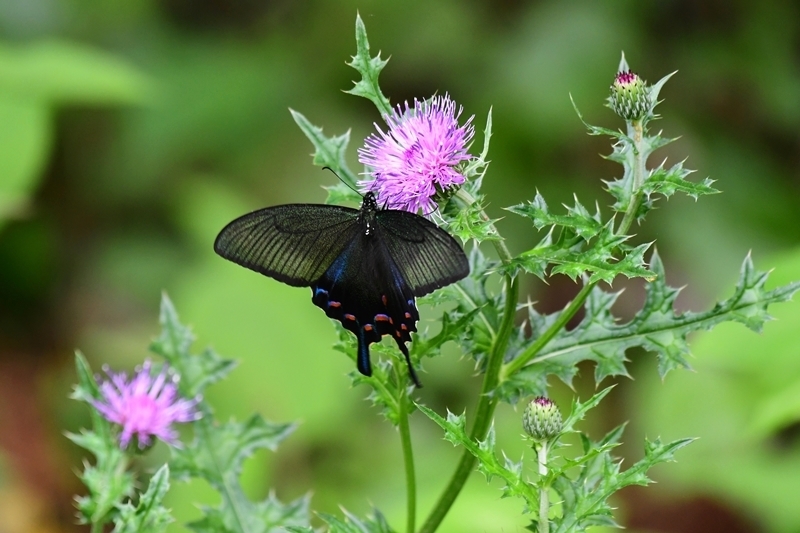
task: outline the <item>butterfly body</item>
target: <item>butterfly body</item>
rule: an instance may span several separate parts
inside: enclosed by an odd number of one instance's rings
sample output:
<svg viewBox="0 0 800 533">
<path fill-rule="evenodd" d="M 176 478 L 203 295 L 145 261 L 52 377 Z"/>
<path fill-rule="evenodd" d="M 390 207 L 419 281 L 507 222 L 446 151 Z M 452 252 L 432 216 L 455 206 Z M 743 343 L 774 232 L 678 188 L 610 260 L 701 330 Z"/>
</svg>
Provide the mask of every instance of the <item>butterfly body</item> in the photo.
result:
<svg viewBox="0 0 800 533">
<path fill-rule="evenodd" d="M 313 303 L 355 335 L 358 341 L 357 366 L 362 375 L 371 375 L 369 345 L 380 340 L 383 335 L 391 335 L 407 360 L 411 377 L 419 386 L 405 343 L 411 341 L 410 333 L 415 331 L 419 316 L 414 299 L 464 277 L 469 273 L 467 258 L 458 243 L 446 232 L 424 218 L 408 212 L 378 208 L 374 195 L 366 193 L 360 210 L 338 206 L 311 204 L 290 204 L 261 209 L 234 220 L 221 231 L 215 242 L 215 251 L 224 258 L 293 286 L 311 287 Z"/>
</svg>

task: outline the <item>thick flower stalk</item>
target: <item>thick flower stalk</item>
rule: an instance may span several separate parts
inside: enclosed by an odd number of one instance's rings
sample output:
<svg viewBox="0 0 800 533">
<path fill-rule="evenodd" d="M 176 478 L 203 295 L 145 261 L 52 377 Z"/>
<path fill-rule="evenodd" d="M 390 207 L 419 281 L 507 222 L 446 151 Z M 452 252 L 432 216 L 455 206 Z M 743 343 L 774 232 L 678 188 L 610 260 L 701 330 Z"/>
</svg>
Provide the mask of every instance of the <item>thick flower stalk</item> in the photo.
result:
<svg viewBox="0 0 800 533">
<path fill-rule="evenodd" d="M 447 94 L 422 101 L 415 100 L 413 105 L 398 106 L 391 115 L 384 117 L 390 129 L 386 132 L 376 125 L 378 132 L 367 137 L 364 147 L 359 149 L 359 161 L 369 167 L 367 174 L 370 178 L 359 183 L 363 188 L 376 194 L 379 204 L 389 208 L 429 214 L 436 209 L 435 199 L 438 194 L 450 192 L 464 183 L 464 177 L 455 167 L 471 158 L 467 150 L 474 134 L 473 115 L 461 126 L 458 121 L 462 111 Z"/>
<path fill-rule="evenodd" d="M 100 384 L 102 399 L 92 401 L 92 405 L 109 421 L 121 427 L 119 442 L 121 448 L 126 448 L 134 437 L 140 449 L 152 444 L 154 437 L 172 445 L 177 445 L 177 431 L 173 428 L 173 424 L 193 421 L 199 418 L 199 413 L 195 408 L 200 398 L 188 400 L 178 396 L 176 376 L 170 375 L 166 366 L 155 377 L 150 374 L 152 363 L 148 360 L 140 367 L 129 381 L 126 372 L 113 373 L 104 368 L 109 379 Z"/>
</svg>

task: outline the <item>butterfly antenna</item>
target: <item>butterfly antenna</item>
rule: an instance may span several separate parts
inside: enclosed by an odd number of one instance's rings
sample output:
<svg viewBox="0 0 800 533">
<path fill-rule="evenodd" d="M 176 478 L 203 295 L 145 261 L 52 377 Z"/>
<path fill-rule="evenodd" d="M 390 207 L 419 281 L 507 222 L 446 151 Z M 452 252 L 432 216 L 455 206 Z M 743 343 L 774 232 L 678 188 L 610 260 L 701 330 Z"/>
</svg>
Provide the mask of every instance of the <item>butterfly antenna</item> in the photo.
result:
<svg viewBox="0 0 800 533">
<path fill-rule="evenodd" d="M 333 173 L 340 181 L 357 194 L 362 197 L 363 197 L 362 193 L 356 189 L 349 183 L 338 175 L 332 168 L 328 166 L 321 167 L 324 171 L 326 169 Z"/>
<path fill-rule="evenodd" d="M 438 212 L 440 212 L 440 220 L 444 220 L 442 216 L 441 215 L 441 211 L 439 206 L 438 203 L 437 203 L 435 208 L 431 211 L 423 214 L 422 216 L 426 217 L 427 218 Z"/>
</svg>

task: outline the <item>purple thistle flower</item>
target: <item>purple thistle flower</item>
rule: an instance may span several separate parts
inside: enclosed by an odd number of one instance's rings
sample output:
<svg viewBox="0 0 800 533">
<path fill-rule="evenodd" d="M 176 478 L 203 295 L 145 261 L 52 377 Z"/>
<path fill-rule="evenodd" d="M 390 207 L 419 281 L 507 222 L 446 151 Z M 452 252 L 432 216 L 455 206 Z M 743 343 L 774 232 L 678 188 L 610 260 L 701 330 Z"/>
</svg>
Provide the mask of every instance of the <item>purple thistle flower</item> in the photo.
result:
<svg viewBox="0 0 800 533">
<path fill-rule="evenodd" d="M 151 445 L 153 436 L 172 445 L 177 445 L 177 433 L 172 427 L 173 423 L 194 421 L 201 415 L 194 409 L 200 399 L 187 400 L 179 397 L 177 393 L 176 378 L 168 379 L 167 366 L 155 377 L 150 375 L 151 363 L 148 359 L 129 381 L 126 372 L 114 373 L 104 369 L 109 378 L 100 384 L 102 399 L 92 401 L 92 405 L 109 421 L 121 426 L 120 443 L 121 448 L 126 448 L 135 435 L 140 449 Z"/>
<path fill-rule="evenodd" d="M 404 111 L 399 105 L 386 120 L 390 129 L 386 133 L 376 124 L 378 132 L 371 135 L 365 140 L 365 146 L 359 149 L 359 161 L 370 167 L 368 174 L 372 179 L 361 181 L 360 185 L 369 191 L 375 192 L 379 203 L 393 209 L 400 209 L 416 213 L 421 210 L 426 214 L 435 211 L 434 195 L 464 183 L 464 177 L 453 168 L 471 157 L 467 151 L 468 145 L 474 134 L 473 115 L 460 127 L 458 121 L 463 109 L 446 95 L 421 102 L 415 99 L 413 108 L 406 101 Z"/>
</svg>

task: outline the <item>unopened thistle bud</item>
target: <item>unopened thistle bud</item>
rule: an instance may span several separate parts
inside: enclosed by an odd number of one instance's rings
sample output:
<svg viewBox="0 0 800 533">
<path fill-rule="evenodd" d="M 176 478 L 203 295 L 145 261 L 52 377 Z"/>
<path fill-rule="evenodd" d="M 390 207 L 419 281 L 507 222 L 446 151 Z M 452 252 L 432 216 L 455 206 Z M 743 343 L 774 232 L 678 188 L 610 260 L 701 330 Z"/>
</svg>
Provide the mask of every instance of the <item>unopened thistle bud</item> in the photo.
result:
<svg viewBox="0 0 800 533">
<path fill-rule="evenodd" d="M 609 104 L 616 114 L 626 120 L 638 120 L 646 116 L 652 110 L 652 104 L 649 87 L 638 75 L 628 69 L 627 71 L 618 72 L 611 87 L 611 94 L 609 98 Z"/>
<path fill-rule="evenodd" d="M 562 416 L 555 403 L 548 398 L 540 396 L 531 401 L 526 408 L 523 415 L 523 427 L 526 432 L 536 440 L 541 441 L 547 440 L 556 436 L 561 432 L 562 426 Z"/>
</svg>

